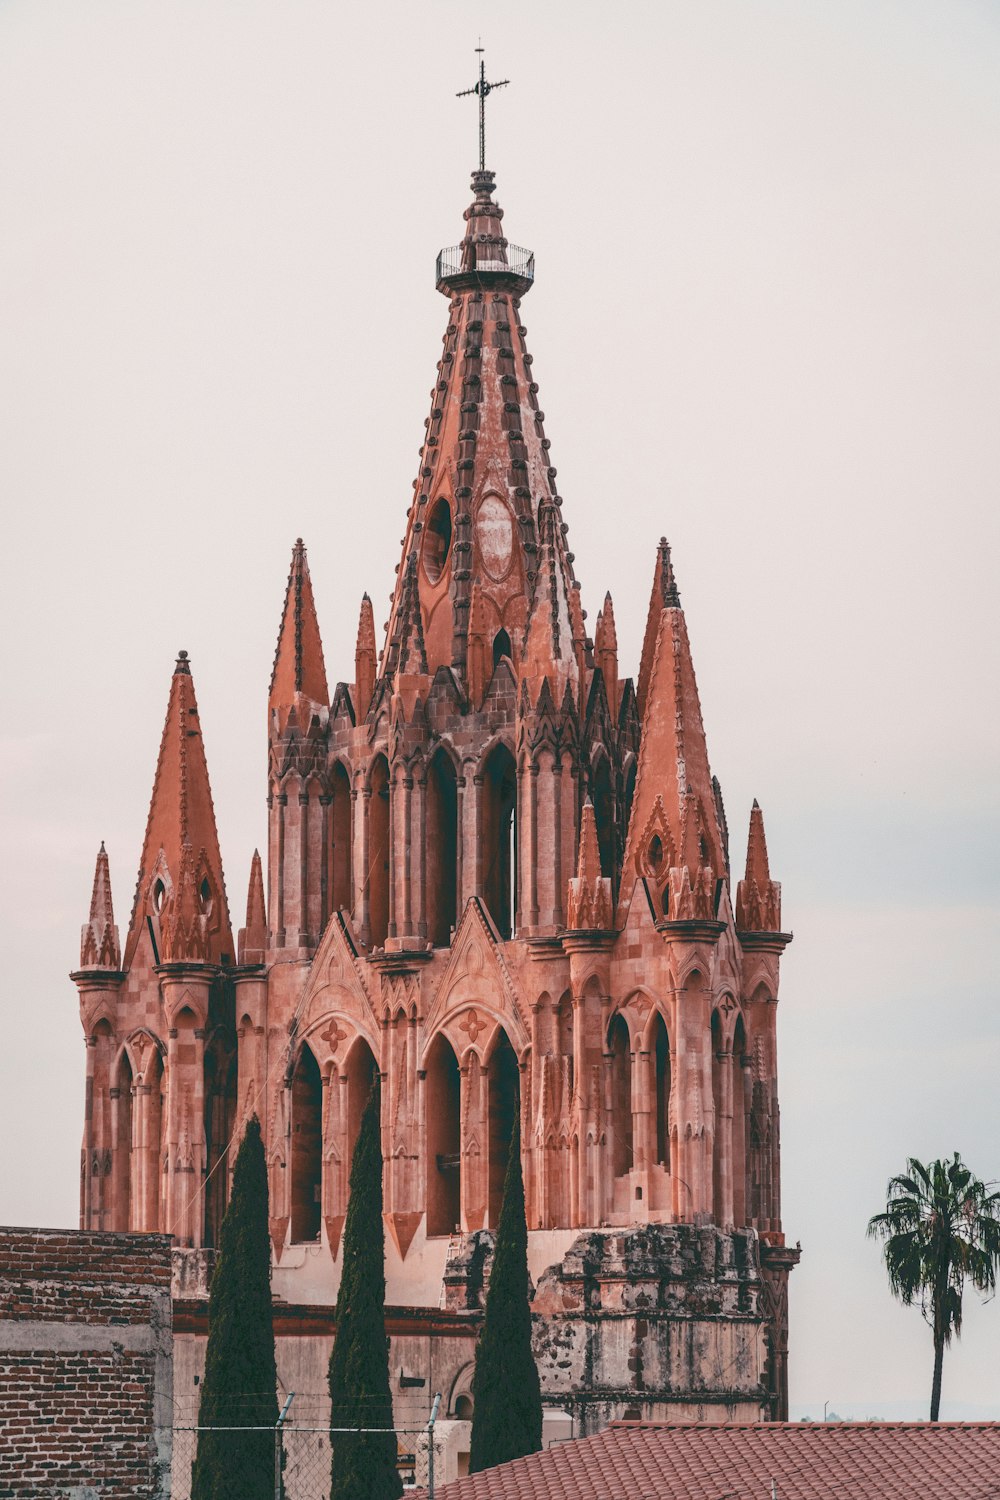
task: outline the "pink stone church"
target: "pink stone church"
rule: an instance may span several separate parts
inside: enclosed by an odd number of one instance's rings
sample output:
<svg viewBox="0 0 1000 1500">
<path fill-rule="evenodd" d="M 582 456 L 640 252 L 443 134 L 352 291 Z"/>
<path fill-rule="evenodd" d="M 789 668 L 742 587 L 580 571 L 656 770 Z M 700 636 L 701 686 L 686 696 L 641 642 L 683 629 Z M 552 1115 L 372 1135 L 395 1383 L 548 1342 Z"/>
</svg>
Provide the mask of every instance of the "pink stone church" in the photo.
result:
<svg viewBox="0 0 1000 1500">
<path fill-rule="evenodd" d="M 268 858 L 252 860 L 244 925 L 234 938 L 191 666 L 184 651 L 176 658 L 125 947 L 113 919 L 107 854 L 101 846 L 76 981 L 87 1048 L 86 1112 L 81 1163 L 81 1226 L 174 1235 L 178 1400 L 203 1358 L 206 1271 L 219 1236 L 240 1129 L 257 1112 L 267 1144 L 278 1366 L 287 1387 L 321 1392 L 332 1331 L 352 1150 L 372 1078 L 381 1076 L 388 1326 L 398 1417 L 424 1420 L 433 1390 L 466 1448 L 473 1355 L 514 1118 L 520 1116 L 538 1361 L 547 1411 L 580 1435 L 619 1417 L 721 1421 L 787 1417 L 787 1276 L 799 1257 L 782 1234 L 776 1032 L 780 958 L 788 941 L 756 803 L 734 880 L 720 785 L 711 772 L 685 617 L 667 541 L 649 555 L 652 591 L 637 678 L 621 669 L 610 595 L 589 632 L 521 310 L 534 281 L 534 256 L 507 241 L 490 171 L 476 171 L 461 244 L 438 255 L 435 285 L 448 304 L 443 341 L 382 649 L 365 594 L 349 680 L 329 682 L 304 544 L 295 542 L 268 695 Z"/>
</svg>

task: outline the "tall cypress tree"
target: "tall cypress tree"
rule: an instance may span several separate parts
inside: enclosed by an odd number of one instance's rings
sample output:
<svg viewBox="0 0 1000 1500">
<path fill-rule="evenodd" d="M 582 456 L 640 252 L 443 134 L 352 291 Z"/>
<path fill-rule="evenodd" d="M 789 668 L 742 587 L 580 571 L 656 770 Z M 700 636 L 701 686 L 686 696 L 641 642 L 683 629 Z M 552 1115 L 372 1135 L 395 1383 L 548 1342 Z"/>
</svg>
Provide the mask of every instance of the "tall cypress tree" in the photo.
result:
<svg viewBox="0 0 1000 1500">
<path fill-rule="evenodd" d="M 274 1500 L 274 1430 L 278 1418 L 276 1366 L 272 1318 L 267 1174 L 259 1121 L 255 1114 L 248 1122 L 236 1160 L 231 1199 L 221 1227 L 219 1254 L 210 1289 L 206 1366 L 199 1411 L 200 1434 L 191 1487 L 192 1500 Z M 258 1429 L 248 1432 L 227 1429 Z"/>
<path fill-rule="evenodd" d="M 376 1079 L 365 1108 L 351 1165 L 349 1202 L 344 1230 L 342 1271 L 336 1311 L 336 1332 L 329 1367 L 331 1406 L 331 1500 L 398 1500 L 403 1486 L 396 1466 L 397 1442 L 394 1431 L 384 1310 L 385 1293 L 383 1203 L 379 1087 Z M 386 1433 L 353 1435 L 335 1429 L 348 1427 L 387 1428 Z"/>
<path fill-rule="evenodd" d="M 524 1190 L 520 1156 L 520 1120 L 515 1116 L 493 1263 L 482 1330 L 477 1346 L 472 1391 L 474 1401 L 470 1461 L 470 1474 L 539 1451 L 542 1441 L 542 1408 L 539 1378 L 531 1347 L 531 1327 Z"/>
</svg>

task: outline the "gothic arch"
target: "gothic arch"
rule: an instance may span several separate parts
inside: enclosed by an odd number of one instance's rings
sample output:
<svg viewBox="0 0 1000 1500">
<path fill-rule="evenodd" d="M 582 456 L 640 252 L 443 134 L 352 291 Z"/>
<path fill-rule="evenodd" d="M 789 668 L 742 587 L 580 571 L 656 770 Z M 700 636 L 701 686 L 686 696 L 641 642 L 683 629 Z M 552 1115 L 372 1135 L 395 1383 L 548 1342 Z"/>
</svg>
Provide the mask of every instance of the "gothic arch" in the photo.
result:
<svg viewBox="0 0 1000 1500">
<path fill-rule="evenodd" d="M 652 1081 L 654 1090 L 655 1160 L 669 1172 L 671 1163 L 670 1138 L 672 1075 L 669 1033 L 668 1028 L 661 1011 L 657 1009 L 653 1012 L 647 1045 L 652 1065 Z"/>
<path fill-rule="evenodd" d="M 461 1078 L 457 1056 L 447 1036 L 439 1031 L 429 1046 L 425 1062 L 426 1113 L 426 1232 L 429 1237 L 453 1234 L 460 1223 L 462 1170 Z"/>
<path fill-rule="evenodd" d="M 482 859 L 481 886 L 483 897 L 502 939 L 513 937 L 518 903 L 517 870 L 518 779 L 515 759 L 505 742 L 499 740 L 481 760 L 480 817 Z"/>
<path fill-rule="evenodd" d="M 520 1095 L 520 1079 L 516 1052 L 503 1028 L 499 1027 L 492 1037 L 486 1056 L 488 1091 L 488 1180 L 487 1188 L 488 1225 L 495 1232 L 498 1226 L 514 1125 L 517 1118 Z"/>
<path fill-rule="evenodd" d="M 112 1227 L 118 1232 L 127 1232 L 132 1228 L 131 1211 L 131 1158 L 133 1142 L 133 1099 L 134 1077 L 128 1050 L 123 1044 L 111 1070 L 112 1110 Z"/>
<path fill-rule="evenodd" d="M 328 818 L 328 848 L 329 868 L 327 896 L 324 913 L 324 924 L 331 911 L 353 909 L 353 838 L 354 826 L 351 775 L 343 760 L 339 758 L 330 763 L 327 779 L 327 794 L 330 798 Z"/>
<path fill-rule="evenodd" d="M 321 1216 L 323 1086 L 319 1065 L 308 1043 L 304 1041 L 300 1047 L 291 1078 L 291 1243 L 304 1243 L 320 1239 Z"/>
<path fill-rule="evenodd" d="M 458 824 L 458 781 L 460 772 L 456 765 L 456 758 L 442 741 L 437 745 L 426 766 L 425 785 L 425 845 L 423 865 L 425 884 L 424 896 L 428 938 L 434 947 L 447 947 L 457 923 L 458 903 L 458 853 L 461 834 Z"/>
<path fill-rule="evenodd" d="M 624 1176 L 633 1166 L 633 1132 L 631 1099 L 632 1087 L 632 1047 L 628 1024 L 619 1009 L 612 1017 L 608 1027 L 607 1046 L 610 1057 L 611 1089 L 611 1110 L 610 1129 L 612 1141 L 611 1161 L 613 1177 Z"/>
<path fill-rule="evenodd" d="M 372 759 L 367 772 L 368 816 L 367 865 L 364 876 L 368 899 L 368 941 L 371 948 L 384 946 L 388 932 L 390 894 L 389 881 L 391 836 L 390 817 L 390 790 L 391 782 L 389 762 L 384 751 L 380 751 Z"/>
</svg>

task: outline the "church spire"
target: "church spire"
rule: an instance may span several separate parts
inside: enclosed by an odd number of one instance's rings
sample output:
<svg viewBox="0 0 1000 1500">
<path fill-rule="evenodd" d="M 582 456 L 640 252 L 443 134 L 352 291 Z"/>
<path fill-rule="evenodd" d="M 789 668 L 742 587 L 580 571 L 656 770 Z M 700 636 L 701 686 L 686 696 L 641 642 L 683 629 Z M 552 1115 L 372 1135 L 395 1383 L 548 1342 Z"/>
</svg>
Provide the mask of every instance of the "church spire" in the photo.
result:
<svg viewBox="0 0 1000 1500">
<path fill-rule="evenodd" d="M 269 693 L 269 718 L 277 713 L 281 729 L 300 695 L 321 706 L 328 706 L 329 699 L 323 652 L 305 547 L 299 537 L 294 546 Z"/>
<path fill-rule="evenodd" d="M 781 883 L 771 881 L 762 810 L 755 798 L 751 812 L 745 877 L 738 885 L 736 911 L 737 928 L 746 931 L 779 932 L 781 927 Z"/>
<path fill-rule="evenodd" d="M 677 918 L 714 916 L 715 884 L 726 875 L 726 860 L 689 641 L 666 541 L 660 541 L 643 653 L 644 681 L 641 673 L 643 708 L 637 775 L 623 867 L 622 898 L 628 900 L 635 876 L 644 875 L 657 887 L 663 915 Z"/>
<path fill-rule="evenodd" d="M 173 913 L 185 924 L 198 917 L 204 959 L 211 962 L 231 962 L 234 950 L 215 817 L 197 703 L 187 653 L 181 650 L 176 660 L 162 735 L 125 954 L 125 967 L 130 966 L 148 918 L 155 942 L 160 923 Z M 157 949 L 154 961 L 162 956 Z"/>
<path fill-rule="evenodd" d="M 680 608 L 680 600 L 672 564 L 670 547 L 665 537 L 661 537 L 658 545 L 654 576 L 640 661 L 640 666 L 636 692 L 637 706 L 640 718 L 644 715 L 654 652 L 659 632 L 662 611 L 667 608 Z"/>
<path fill-rule="evenodd" d="M 473 174 L 473 201 L 465 214 L 465 232 L 459 245 L 441 251 L 437 264 L 437 288 L 449 301 L 449 314 L 393 595 L 381 665 L 384 674 L 395 664 L 405 600 L 418 602 L 429 676 L 443 666 L 453 669 L 471 699 L 469 652 L 474 650 L 473 678 L 490 671 L 490 664 L 522 643 L 535 583 L 544 507 L 552 507 L 551 544 L 568 590 L 575 582 L 535 378 L 520 306 L 534 279 L 533 254 L 510 243 L 503 230 L 503 211 L 494 199 L 494 174 L 484 169 Z M 564 650 L 571 652 L 574 645 L 568 634 Z"/>
<path fill-rule="evenodd" d="M 246 925 L 239 933 L 238 955 L 240 965 L 251 965 L 263 963 L 267 941 L 267 932 L 265 902 L 262 867 L 259 851 L 255 849 L 252 859 L 246 910 Z"/>
<path fill-rule="evenodd" d="M 121 961 L 119 935 L 114 919 L 108 857 L 102 840 L 97 857 L 88 922 L 82 927 L 80 968 L 120 969 Z"/>
<path fill-rule="evenodd" d="M 601 671 L 609 706 L 613 720 L 617 720 L 619 705 L 618 644 L 612 596 L 608 591 L 596 622 L 594 641 L 594 664 Z"/>
<path fill-rule="evenodd" d="M 361 602 L 355 654 L 355 683 L 354 704 L 356 719 L 360 723 L 366 718 L 374 692 L 377 668 L 377 650 L 372 602 L 366 591 Z"/>
</svg>

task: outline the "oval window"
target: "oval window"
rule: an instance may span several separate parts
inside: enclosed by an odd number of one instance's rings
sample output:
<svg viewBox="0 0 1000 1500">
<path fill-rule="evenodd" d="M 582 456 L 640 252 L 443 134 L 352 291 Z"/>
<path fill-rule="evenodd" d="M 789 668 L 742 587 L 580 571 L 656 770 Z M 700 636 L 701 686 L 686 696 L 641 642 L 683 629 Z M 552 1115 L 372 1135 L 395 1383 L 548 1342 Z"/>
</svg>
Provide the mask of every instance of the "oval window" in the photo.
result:
<svg viewBox="0 0 1000 1500">
<path fill-rule="evenodd" d="M 449 555 L 452 537 L 452 521 L 450 507 L 446 499 L 440 497 L 434 506 L 426 526 L 423 552 L 424 568 L 430 582 L 435 583 L 440 579 Z"/>
</svg>

